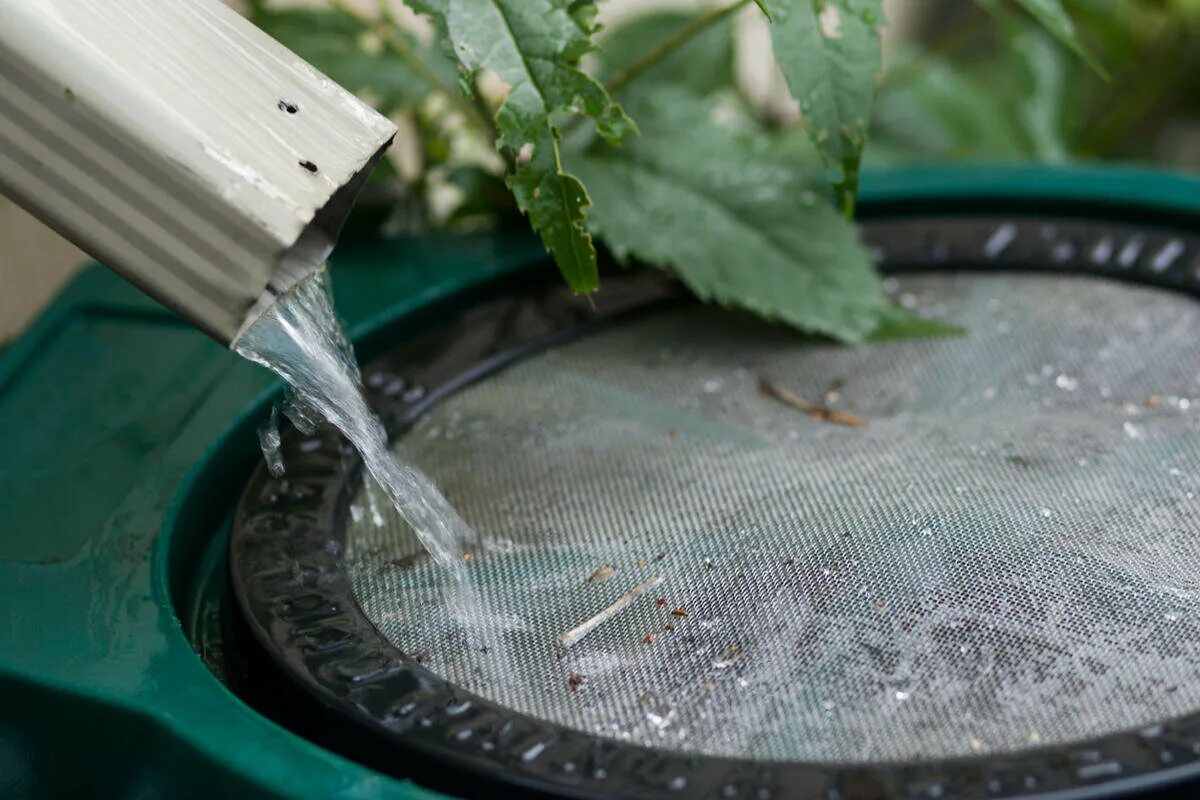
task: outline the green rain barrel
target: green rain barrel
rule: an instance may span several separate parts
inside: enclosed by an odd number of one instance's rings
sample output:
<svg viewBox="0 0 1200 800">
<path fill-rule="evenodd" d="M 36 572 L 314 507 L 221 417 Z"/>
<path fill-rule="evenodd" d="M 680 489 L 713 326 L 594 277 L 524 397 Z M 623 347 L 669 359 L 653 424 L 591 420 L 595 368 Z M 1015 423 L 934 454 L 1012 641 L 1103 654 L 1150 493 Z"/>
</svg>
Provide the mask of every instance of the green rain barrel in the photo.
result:
<svg viewBox="0 0 1200 800">
<path fill-rule="evenodd" d="M 1200 780 L 1200 547 L 1200 181 L 1138 170 L 1013 168 L 879 172 L 863 184 L 862 227 L 897 304 L 963 326 L 964 334 L 839 347 L 691 300 L 671 278 L 647 269 L 612 270 L 594 307 L 564 291 L 536 241 L 510 233 L 379 241 L 344 246 L 334 255 L 334 295 L 356 343 L 369 396 L 404 455 L 432 475 L 480 537 L 464 555 L 474 613 L 364 481 L 354 454 L 333 432 L 283 429 L 284 476 L 267 472 L 254 436 L 281 387 L 97 267 L 83 272 L 0 361 L 4 525 L 0 544 L 0 796 L 355 797 L 487 796 L 808 798 L 1192 796 Z M 640 594 L 583 637 L 570 633 L 637 589 Z"/>
</svg>

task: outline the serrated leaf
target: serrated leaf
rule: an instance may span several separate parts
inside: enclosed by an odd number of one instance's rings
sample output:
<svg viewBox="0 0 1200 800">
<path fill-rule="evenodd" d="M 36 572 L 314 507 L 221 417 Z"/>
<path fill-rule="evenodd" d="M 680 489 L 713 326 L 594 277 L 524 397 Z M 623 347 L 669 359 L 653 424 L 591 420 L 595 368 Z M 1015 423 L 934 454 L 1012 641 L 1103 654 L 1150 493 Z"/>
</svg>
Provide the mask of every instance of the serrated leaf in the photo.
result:
<svg viewBox="0 0 1200 800">
<path fill-rule="evenodd" d="M 1015 0 L 1021 7 L 1051 34 L 1101 76 L 1107 78 L 1107 72 L 1096 57 L 1085 47 L 1078 37 L 1074 22 L 1060 0 Z M 1000 7 L 999 0 L 976 0 L 977 4 L 989 12 L 996 13 Z"/>
<path fill-rule="evenodd" d="M 721 123 L 717 105 L 675 86 L 651 86 L 628 101 L 641 124 L 642 135 L 621 149 L 581 154 L 574 162 L 596 202 L 588 223 L 618 256 L 632 255 L 650 264 L 672 268 L 698 296 L 845 341 L 861 341 L 876 329 L 888 306 L 871 262 L 852 225 L 835 210 L 797 164 L 778 159 L 766 133 Z"/>
<path fill-rule="evenodd" d="M 574 292 L 593 291 L 598 285 L 594 247 L 583 221 L 590 200 L 581 182 L 563 170 L 553 116 L 565 112 L 581 113 L 592 119 L 602 137 L 615 144 L 636 127 L 596 80 L 578 68 L 578 59 L 592 48 L 589 33 L 592 24 L 590 2 L 562 0 L 419 0 L 413 7 L 439 15 L 460 66 L 470 75 L 489 68 L 509 85 L 508 95 L 495 116 L 500 137 L 496 146 L 516 154 L 516 169 L 507 181 L 520 206 L 542 238 Z"/>
<path fill-rule="evenodd" d="M 365 21 L 337 8 L 287 9 L 275 10 L 256 5 L 251 7 L 249 17 L 251 21 L 334 81 L 353 92 L 370 95 L 383 113 L 418 104 L 430 93 L 430 86 L 402 57 L 384 47 L 370 53 L 364 48 L 372 36 L 369 26 Z M 452 75 L 448 61 L 441 55 L 421 46 L 413 37 L 402 31 L 395 31 L 396 35 L 415 57 L 423 58 L 432 70 Z"/>
<path fill-rule="evenodd" d="M 857 189 L 859 168 L 875 92 L 875 80 L 881 64 L 879 29 L 884 19 L 880 0 L 765 0 L 761 3 L 771 19 L 771 35 L 775 56 L 801 109 L 806 130 L 825 159 L 840 170 L 840 178 L 835 185 L 846 209 L 852 210 Z"/>
</svg>

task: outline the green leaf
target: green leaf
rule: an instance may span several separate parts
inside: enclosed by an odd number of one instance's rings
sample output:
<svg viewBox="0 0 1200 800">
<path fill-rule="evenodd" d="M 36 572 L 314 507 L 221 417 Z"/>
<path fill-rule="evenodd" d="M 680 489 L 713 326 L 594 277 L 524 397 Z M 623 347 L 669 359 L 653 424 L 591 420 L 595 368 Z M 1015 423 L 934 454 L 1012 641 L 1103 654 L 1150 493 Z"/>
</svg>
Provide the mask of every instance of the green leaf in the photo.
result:
<svg viewBox="0 0 1200 800">
<path fill-rule="evenodd" d="M 885 342 L 905 339 L 941 336 L 962 336 L 967 334 L 967 330 L 961 326 L 934 319 L 925 318 L 897 306 L 891 306 L 882 313 L 879 326 L 868 336 L 871 342 Z"/>
<path fill-rule="evenodd" d="M 378 108 L 385 113 L 420 103 L 431 92 L 428 83 L 401 57 L 389 49 L 376 46 L 376 52 L 368 52 L 364 46 L 373 38 L 366 22 L 337 8 L 287 9 L 274 10 L 257 3 L 250 8 L 250 20 L 338 84 L 354 92 L 371 95 Z M 414 58 L 422 58 L 436 71 L 448 72 L 449 62 L 441 55 L 421 46 L 412 36 L 402 31 L 395 32 L 404 45 L 411 49 Z"/>
<path fill-rule="evenodd" d="M 1021 7 L 1051 34 L 1101 76 L 1107 78 L 1107 72 L 1101 63 L 1079 40 L 1073 20 L 1062 4 L 1061 0 L 1015 0 Z M 986 10 L 994 14 L 1000 10 L 1000 0 L 976 0 L 977 4 Z"/>
<path fill-rule="evenodd" d="M 879 29 L 884 19 L 880 0 L 764 0 L 763 4 L 771 20 L 771 34 L 775 56 L 801 109 L 806 130 L 824 158 L 840 170 L 840 178 L 835 185 L 846 212 L 851 214 L 857 190 L 859 168 L 875 91 L 875 80 L 881 64 Z"/>
<path fill-rule="evenodd" d="M 677 83 L 699 93 L 707 93 L 732 86 L 734 82 L 734 40 L 732 31 L 728 25 L 714 25 L 700 32 L 676 50 L 646 70 L 638 79 L 642 83 L 656 82 Z M 695 19 L 693 14 L 675 11 L 660 11 L 639 15 L 612 29 L 600 39 L 598 76 L 606 83 L 622 69 L 637 61 L 662 42 L 669 39 Z"/>
<path fill-rule="evenodd" d="M 919 71 L 899 85 L 885 89 L 878 97 L 872 130 L 866 153 L 866 163 L 877 166 L 901 163 L 978 159 L 1021 159 L 1030 156 L 1019 118 L 1008 95 L 1000 96 L 986 77 L 962 68 L 947 60 L 928 55 L 919 60 Z"/>
<path fill-rule="evenodd" d="M 889 308 L 876 275 L 853 225 L 842 217 L 795 162 L 778 159 L 775 145 L 764 132 L 726 121 L 722 107 L 676 86 L 656 85 L 630 96 L 629 105 L 641 123 L 642 135 L 622 149 L 583 152 L 575 161 L 596 202 L 588 222 L 618 257 L 632 256 L 656 266 L 673 268 L 697 296 L 782 321 L 800 329 L 856 343 L 874 331 Z"/>
<path fill-rule="evenodd" d="M 1017 105 L 1020 120 L 1033 156 L 1043 161 L 1054 163 L 1066 161 L 1069 156 L 1066 131 L 1067 113 L 1072 95 L 1068 90 L 1065 59 L 1069 58 L 1061 49 L 1056 47 L 1046 34 L 1036 29 L 1031 29 L 1014 36 L 1010 42 L 1010 51 L 1019 66 L 1013 72 L 1020 82 Z"/>
<path fill-rule="evenodd" d="M 637 128 L 597 81 L 579 69 L 578 60 L 591 49 L 592 8 L 573 0 L 419 0 L 412 5 L 418 10 L 437 15 L 436 23 L 445 29 L 459 64 L 470 75 L 489 68 L 509 85 L 509 92 L 496 117 L 500 137 L 496 146 L 515 154 L 516 168 L 507 181 L 520 207 L 541 236 L 571 288 L 577 292 L 593 291 L 598 285 L 594 246 L 583 220 L 590 201 L 582 183 L 563 169 L 554 115 L 565 112 L 582 113 L 594 121 L 598 133 L 613 144 Z"/>
</svg>

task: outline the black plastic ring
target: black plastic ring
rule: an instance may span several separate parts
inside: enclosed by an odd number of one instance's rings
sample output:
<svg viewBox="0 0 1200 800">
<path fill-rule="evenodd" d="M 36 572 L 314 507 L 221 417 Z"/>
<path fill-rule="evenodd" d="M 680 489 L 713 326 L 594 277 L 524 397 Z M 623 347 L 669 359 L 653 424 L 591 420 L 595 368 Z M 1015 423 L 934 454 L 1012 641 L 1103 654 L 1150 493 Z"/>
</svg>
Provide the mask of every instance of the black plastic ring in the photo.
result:
<svg viewBox="0 0 1200 800">
<path fill-rule="evenodd" d="M 504 786 L 551 795 L 579 797 L 854 798 L 928 798 L 1040 796 L 1075 798 L 1186 790 L 1182 785 L 1200 779 L 1200 711 L 1161 724 L 1084 741 L 1003 754 L 909 763 L 843 764 L 751 761 L 659 750 L 608 739 L 518 713 L 456 687 L 405 656 L 376 629 L 357 605 L 343 563 L 345 520 L 361 467 L 343 440 L 329 432 L 308 438 L 289 428 L 282 438 L 287 477 L 276 480 L 262 466 L 253 475 L 239 504 L 231 541 L 232 586 L 254 640 L 305 698 L 305 736 L 378 769 L 453 793 L 475 795 Z M 416 337 L 371 363 L 364 373 L 370 398 L 394 436 L 402 435 L 417 417 L 448 394 L 526 355 L 664 302 L 687 302 L 676 283 L 657 272 L 639 271 L 609 276 L 600 309 L 573 300 L 555 280 L 519 275 L 490 300 L 447 312 Z M 1190 230 L 1071 217 L 970 215 L 885 218 L 866 222 L 863 235 L 887 272 L 961 270 L 1080 273 L 1169 288 L 1200 297 L 1200 236 Z"/>
</svg>

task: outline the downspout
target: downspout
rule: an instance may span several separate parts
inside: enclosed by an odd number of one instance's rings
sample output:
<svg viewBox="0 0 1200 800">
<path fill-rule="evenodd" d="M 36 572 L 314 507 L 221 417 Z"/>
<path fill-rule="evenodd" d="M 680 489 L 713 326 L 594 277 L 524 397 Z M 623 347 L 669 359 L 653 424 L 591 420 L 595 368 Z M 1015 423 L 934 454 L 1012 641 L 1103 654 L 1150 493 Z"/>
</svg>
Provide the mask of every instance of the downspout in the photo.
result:
<svg viewBox="0 0 1200 800">
<path fill-rule="evenodd" d="M 279 295 L 321 265 L 332 248 L 349 208 L 396 131 L 387 120 L 217 0 L 0 0 L 0 190 L 66 237 L 225 345 Z"/>
</svg>

